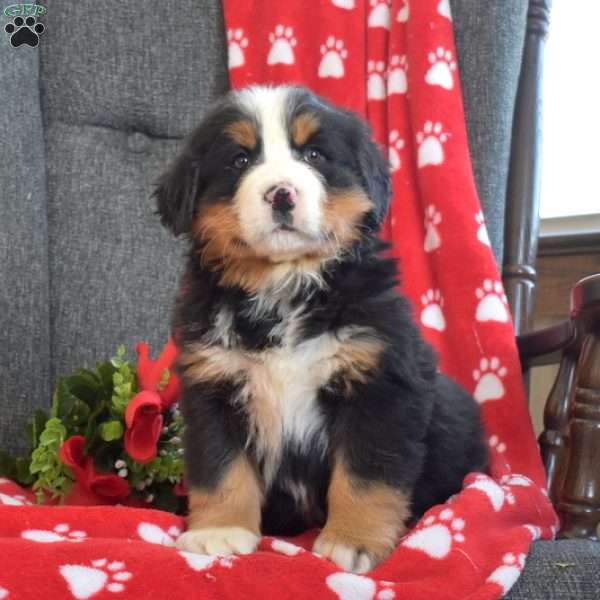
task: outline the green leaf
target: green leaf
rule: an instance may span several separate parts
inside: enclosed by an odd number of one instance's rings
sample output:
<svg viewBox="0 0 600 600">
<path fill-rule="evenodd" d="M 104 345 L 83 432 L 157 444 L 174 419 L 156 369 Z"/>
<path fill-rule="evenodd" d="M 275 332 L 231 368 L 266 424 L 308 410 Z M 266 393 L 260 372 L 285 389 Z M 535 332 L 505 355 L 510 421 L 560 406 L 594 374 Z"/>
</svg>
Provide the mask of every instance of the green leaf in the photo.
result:
<svg viewBox="0 0 600 600">
<path fill-rule="evenodd" d="M 61 419 L 67 415 L 71 410 L 75 398 L 71 393 L 69 387 L 65 378 L 61 378 L 58 383 L 57 387 L 54 394 L 52 408 L 52 416 Z"/>
<path fill-rule="evenodd" d="M 111 420 L 101 424 L 99 430 L 100 437 L 104 440 L 109 442 L 120 439 L 124 432 L 124 430 L 122 422 L 115 420 Z"/>
<path fill-rule="evenodd" d="M 82 369 L 65 379 L 70 391 L 73 395 L 87 403 L 92 409 L 105 395 L 105 391 L 100 377 L 91 371 Z"/>
<path fill-rule="evenodd" d="M 104 398 L 109 399 L 113 392 L 114 383 L 113 382 L 113 376 L 116 370 L 115 366 L 109 362 L 97 364 L 97 370 L 101 380 L 104 392 Z"/>
<path fill-rule="evenodd" d="M 31 428 L 31 447 L 36 448 L 38 444 L 41 433 L 44 429 L 49 417 L 45 411 L 39 409 L 34 412 L 34 417 Z"/>
</svg>

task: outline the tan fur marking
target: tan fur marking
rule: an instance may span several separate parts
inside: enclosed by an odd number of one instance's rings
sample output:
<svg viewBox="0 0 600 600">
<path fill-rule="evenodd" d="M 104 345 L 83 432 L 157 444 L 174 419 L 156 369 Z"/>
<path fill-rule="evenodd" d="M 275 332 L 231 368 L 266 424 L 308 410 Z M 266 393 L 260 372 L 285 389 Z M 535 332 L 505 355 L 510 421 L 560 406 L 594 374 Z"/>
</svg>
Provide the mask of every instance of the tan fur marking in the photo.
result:
<svg viewBox="0 0 600 600">
<path fill-rule="evenodd" d="M 292 139 L 295 145 L 299 147 L 304 145 L 314 134 L 319 129 L 320 125 L 319 121 L 316 115 L 309 113 L 303 113 L 294 120 L 291 127 Z"/>
<path fill-rule="evenodd" d="M 333 257 L 335 253 L 332 245 L 324 247 L 322 253 L 291 258 L 284 262 L 273 263 L 268 257 L 258 256 L 242 241 L 237 213 L 234 206 L 226 203 L 219 203 L 204 210 L 197 216 L 192 226 L 192 233 L 195 238 L 204 242 L 203 249 L 199 259 L 209 268 L 220 268 L 224 271 L 221 281 L 223 285 L 232 286 L 237 285 L 249 292 L 255 293 L 268 286 L 274 286 L 294 274 L 311 273 L 317 272 L 322 262 Z"/>
<path fill-rule="evenodd" d="M 242 527 L 260 536 L 260 521 L 262 498 L 262 492 L 254 469 L 250 464 L 246 456 L 241 455 L 230 465 L 216 490 L 208 492 L 200 489 L 191 489 L 189 493 L 189 515 L 187 519 L 188 529 L 197 529 L 215 527 Z"/>
<path fill-rule="evenodd" d="M 378 365 L 380 357 L 387 345 L 381 340 L 370 338 L 359 338 L 352 338 L 342 343 L 334 358 L 335 364 L 334 371 L 342 373 L 345 379 L 347 393 L 349 392 L 353 381 L 364 383 L 372 376 Z"/>
<path fill-rule="evenodd" d="M 344 247 L 356 241 L 360 236 L 359 224 L 365 214 L 373 209 L 373 204 L 361 189 L 357 189 L 330 194 L 328 200 L 323 207 L 323 216 L 326 227 L 333 235 L 338 245 Z"/>
<path fill-rule="evenodd" d="M 230 124 L 225 129 L 225 133 L 230 136 L 233 140 L 241 146 L 248 149 L 255 149 L 257 141 L 256 127 L 251 121 L 245 120 L 241 120 Z"/>
<path fill-rule="evenodd" d="M 409 500 L 404 493 L 383 483 L 363 482 L 355 480 L 348 472 L 342 460 L 336 459 L 328 492 L 328 517 L 327 522 L 321 534 L 322 541 L 342 544 L 366 551 L 378 562 L 386 558 L 395 546 L 400 536 L 405 531 L 405 523 L 410 515 Z"/>
</svg>

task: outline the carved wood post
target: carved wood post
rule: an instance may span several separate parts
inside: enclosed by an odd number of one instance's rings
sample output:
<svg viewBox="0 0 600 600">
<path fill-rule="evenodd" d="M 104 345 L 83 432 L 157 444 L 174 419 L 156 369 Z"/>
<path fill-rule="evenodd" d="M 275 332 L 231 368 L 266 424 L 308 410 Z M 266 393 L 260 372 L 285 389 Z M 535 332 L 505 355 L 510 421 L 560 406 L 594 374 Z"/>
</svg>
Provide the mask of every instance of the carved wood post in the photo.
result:
<svg viewBox="0 0 600 600">
<path fill-rule="evenodd" d="M 539 203 L 541 164 L 541 111 L 543 56 L 545 40 L 548 31 L 551 0 L 530 0 L 527 21 L 527 29 L 513 123 L 512 143 L 507 192 L 507 209 L 505 221 L 505 244 L 503 267 L 503 281 L 509 301 L 517 335 L 529 330 L 534 287 L 536 278 L 535 261 L 539 228 Z"/>
<path fill-rule="evenodd" d="M 565 436 L 568 424 L 569 407 L 571 403 L 569 398 L 574 392 L 574 385 L 577 355 L 574 349 L 568 347 L 563 353 L 557 375 L 546 404 L 544 412 L 544 429 L 539 438 L 540 448 L 547 476 L 549 495 L 553 504 L 557 504 L 561 485 L 564 462 L 564 456 Z"/>
<path fill-rule="evenodd" d="M 599 539 L 598 528 L 600 521 L 600 274 L 580 281 L 574 289 L 572 303 L 578 326 L 582 332 L 583 343 L 577 366 L 575 377 L 575 391 L 572 404 L 569 411 L 569 423 L 565 456 L 564 477 L 559 496 L 558 510 L 562 525 L 561 537 Z"/>
</svg>

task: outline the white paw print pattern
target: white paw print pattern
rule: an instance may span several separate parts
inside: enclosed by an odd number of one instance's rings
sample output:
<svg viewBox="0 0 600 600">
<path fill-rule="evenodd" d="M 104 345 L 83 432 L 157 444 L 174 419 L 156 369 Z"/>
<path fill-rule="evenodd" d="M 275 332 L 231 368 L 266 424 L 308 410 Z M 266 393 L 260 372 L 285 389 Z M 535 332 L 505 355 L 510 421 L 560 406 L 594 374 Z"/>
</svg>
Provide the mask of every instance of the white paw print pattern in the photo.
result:
<svg viewBox="0 0 600 600">
<path fill-rule="evenodd" d="M 332 0 L 333 5 L 343 9 L 350 10 L 354 9 L 355 5 L 355 0 Z"/>
<path fill-rule="evenodd" d="M 509 474 L 511 475 L 506 475 L 501 478 L 501 484 L 508 485 L 524 487 L 530 487 L 534 485 L 533 481 L 529 478 L 524 475 L 518 474 Z"/>
<path fill-rule="evenodd" d="M 442 124 L 438 122 L 427 121 L 424 125 L 423 130 L 417 133 L 416 139 L 418 146 L 417 163 L 419 168 L 431 165 L 441 165 L 445 159 L 443 144 L 447 141 L 449 134 L 444 132 Z"/>
<path fill-rule="evenodd" d="M 324 44 L 320 48 L 320 52 L 322 56 L 318 70 L 318 76 L 321 78 L 342 78 L 345 74 L 344 60 L 347 58 L 348 54 L 343 41 L 332 36 L 329 36 Z"/>
<path fill-rule="evenodd" d="M 450 553 L 455 543 L 461 544 L 466 540 L 462 531 L 465 525 L 464 519 L 455 517 L 454 511 L 449 508 L 445 508 L 440 512 L 438 516 L 430 516 L 424 519 L 421 526 L 412 533 L 408 535 L 402 543 L 402 546 L 422 551 L 431 558 L 439 560 L 446 558 Z"/>
<path fill-rule="evenodd" d="M 393 584 L 385 581 L 379 581 L 382 588 L 378 593 L 376 582 L 372 579 L 368 577 L 351 573 L 343 572 L 338 572 L 327 576 L 326 582 L 327 587 L 336 594 L 339 600 L 392 600 L 396 597 L 394 589 L 392 589 Z"/>
<path fill-rule="evenodd" d="M 91 566 L 76 565 L 70 564 L 64 565 L 59 568 L 60 573 L 67 583 L 70 591 L 77 600 L 85 600 L 104 590 L 113 593 L 119 593 L 125 590 L 125 583 L 132 579 L 132 574 L 125 570 L 126 564 L 120 561 L 109 562 L 106 558 L 91 561 Z"/>
<path fill-rule="evenodd" d="M 505 388 L 502 379 L 507 375 L 507 369 L 502 365 L 497 357 L 493 357 L 489 359 L 484 357 L 480 362 L 479 368 L 473 371 L 473 378 L 476 383 L 476 387 L 473 394 L 476 400 L 481 404 L 489 401 L 498 400 L 504 397 L 505 393 Z"/>
<path fill-rule="evenodd" d="M 453 73 L 456 69 L 456 63 L 453 59 L 452 53 L 440 46 L 434 52 L 429 52 L 428 59 L 431 65 L 425 76 L 425 80 L 427 84 L 442 87 L 443 89 L 450 90 L 454 87 L 454 78 Z"/>
<path fill-rule="evenodd" d="M 452 19 L 451 13 L 450 2 L 449 0 L 440 0 L 440 1 L 437 8 L 438 13 L 451 21 Z"/>
<path fill-rule="evenodd" d="M 438 227 L 442 221 L 442 214 L 436 209 L 435 205 L 431 204 L 427 206 L 425 213 L 425 217 L 424 221 L 425 231 L 424 248 L 425 252 L 432 252 L 441 246 L 441 239 Z"/>
<path fill-rule="evenodd" d="M 516 502 L 514 496 L 508 487 L 503 487 L 486 475 L 479 475 L 464 489 L 474 490 L 483 493 L 490 503 L 495 512 L 499 512 L 505 504 L 513 505 Z"/>
<path fill-rule="evenodd" d="M 380 28 L 390 29 L 391 17 L 390 10 L 391 4 L 391 0 L 370 0 L 371 10 L 368 17 L 368 28 L 375 28 L 382 27 Z"/>
<path fill-rule="evenodd" d="M 440 331 L 444 331 L 446 328 L 446 323 L 443 311 L 444 300 L 439 289 L 429 289 L 421 298 L 421 302 L 424 308 L 421 313 L 421 323 L 427 327 Z"/>
<path fill-rule="evenodd" d="M 398 130 L 393 130 L 389 133 L 388 142 L 389 140 L 388 151 L 388 155 L 391 171 L 394 172 L 398 171 L 401 167 L 402 163 L 400 153 L 405 146 L 405 141 L 400 136 Z"/>
<path fill-rule="evenodd" d="M 1 586 L 0 587 L 0 600 L 3 600 L 9 596 L 9 591 Z"/>
<path fill-rule="evenodd" d="M 177 526 L 172 526 L 166 531 L 153 523 L 142 522 L 138 525 L 137 532 L 141 539 L 149 543 L 171 547 L 175 545 L 175 541 L 181 533 L 181 531 Z"/>
<path fill-rule="evenodd" d="M 384 100 L 386 97 L 386 85 L 385 80 L 387 75 L 384 61 L 379 61 L 369 60 L 367 64 L 367 71 L 368 75 L 367 86 L 367 96 L 369 100 Z"/>
<path fill-rule="evenodd" d="M 475 293 L 479 301 L 476 310 L 476 320 L 480 322 L 494 321 L 506 323 L 509 319 L 508 301 L 501 282 L 489 279 L 485 279 L 482 284 L 482 288 L 477 288 Z"/>
<path fill-rule="evenodd" d="M 407 59 L 405 55 L 393 55 L 390 60 L 390 67 L 387 85 L 387 92 L 388 96 L 396 94 L 405 94 L 407 91 Z"/>
<path fill-rule="evenodd" d="M 400 8 L 396 16 L 396 20 L 401 23 L 405 23 L 409 20 L 410 12 L 409 0 L 402 0 Z"/>
<path fill-rule="evenodd" d="M 487 246 L 491 246 L 491 244 L 487 230 L 483 213 L 482 211 L 478 211 L 475 216 L 475 219 L 478 226 L 477 233 L 477 239 L 483 244 Z"/>
<path fill-rule="evenodd" d="M 2 493 L 0 493 L 0 505 L 17 506 L 32 505 L 32 502 L 28 501 L 25 495 L 18 494 L 14 495 L 10 495 Z"/>
<path fill-rule="evenodd" d="M 38 530 L 32 529 L 26 530 L 21 533 L 21 538 L 31 541 L 42 543 L 69 542 L 82 542 L 87 536 L 86 532 L 77 530 L 73 531 L 70 530 L 70 526 L 66 523 L 57 524 L 52 530 Z"/>
<path fill-rule="evenodd" d="M 237 68 L 243 66 L 245 63 L 244 49 L 248 47 L 248 41 L 242 29 L 238 28 L 239 29 L 228 29 L 227 33 L 228 45 L 228 63 L 229 69 Z"/>
<path fill-rule="evenodd" d="M 491 449 L 496 451 L 499 453 L 505 453 L 507 448 L 505 443 L 500 441 L 499 437 L 497 435 L 493 435 L 488 439 L 488 443 Z"/>
<path fill-rule="evenodd" d="M 523 526 L 525 530 L 527 530 L 530 535 L 531 535 L 532 541 L 540 540 L 541 536 L 541 528 L 537 526 L 529 524 L 527 524 Z"/>
<path fill-rule="evenodd" d="M 271 548 L 276 552 L 289 556 L 295 556 L 305 551 L 300 547 L 287 541 L 275 539 L 271 543 Z"/>
<path fill-rule="evenodd" d="M 509 591 L 517 580 L 521 572 L 525 565 L 526 555 L 522 554 L 516 555 L 512 553 L 507 553 L 502 557 L 503 564 L 494 570 L 487 578 L 485 582 L 497 584 L 501 588 L 503 596 Z"/>
<path fill-rule="evenodd" d="M 189 568 L 195 571 L 199 572 L 208 570 L 217 565 L 226 568 L 232 568 L 234 563 L 237 559 L 237 556 L 222 556 L 224 557 L 209 555 L 199 554 L 186 551 L 177 551 L 185 560 Z"/>
<path fill-rule="evenodd" d="M 295 63 L 295 58 L 293 48 L 296 46 L 297 42 L 292 28 L 280 24 L 275 27 L 274 31 L 269 35 L 269 39 L 271 46 L 267 59 L 267 64 L 270 65 L 280 64 L 291 65 Z"/>
</svg>

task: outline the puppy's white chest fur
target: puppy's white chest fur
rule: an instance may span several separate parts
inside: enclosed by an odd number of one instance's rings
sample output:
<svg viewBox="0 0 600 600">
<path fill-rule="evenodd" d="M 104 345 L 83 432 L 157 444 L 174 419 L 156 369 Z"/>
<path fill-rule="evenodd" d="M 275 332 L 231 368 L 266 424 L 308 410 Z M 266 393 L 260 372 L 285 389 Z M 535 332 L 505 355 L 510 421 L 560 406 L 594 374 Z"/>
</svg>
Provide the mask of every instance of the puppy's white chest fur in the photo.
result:
<svg viewBox="0 0 600 600">
<path fill-rule="evenodd" d="M 269 482 L 276 473 L 284 446 L 290 446 L 301 453 L 316 452 L 324 453 L 327 447 L 327 438 L 324 428 L 324 420 L 317 402 L 318 392 L 329 380 L 333 372 L 333 365 L 337 344 L 333 336 L 329 334 L 324 334 L 297 345 L 286 343 L 282 346 L 257 353 L 249 358 L 245 366 L 245 382 L 236 400 L 245 405 L 249 416 L 250 428 L 250 440 L 264 464 L 264 476 Z"/>
</svg>

